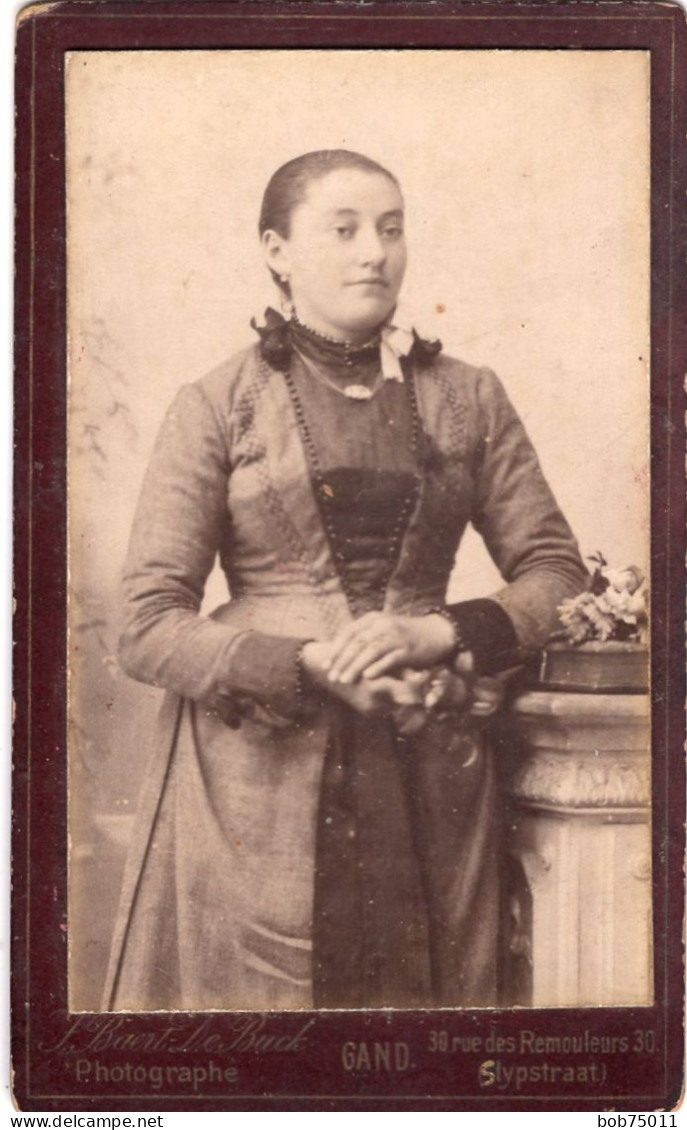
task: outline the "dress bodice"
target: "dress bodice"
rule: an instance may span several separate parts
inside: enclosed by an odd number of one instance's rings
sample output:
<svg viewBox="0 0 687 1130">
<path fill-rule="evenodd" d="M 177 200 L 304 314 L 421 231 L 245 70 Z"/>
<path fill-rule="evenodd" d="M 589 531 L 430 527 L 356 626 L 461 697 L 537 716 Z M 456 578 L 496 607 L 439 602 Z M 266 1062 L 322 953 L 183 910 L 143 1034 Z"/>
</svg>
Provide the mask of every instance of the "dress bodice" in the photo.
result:
<svg viewBox="0 0 687 1130">
<path fill-rule="evenodd" d="M 402 538 L 416 500 L 419 482 L 418 424 L 412 391 L 404 382 L 381 379 L 378 345 L 355 351 L 318 339 L 300 326 L 296 332 L 297 345 L 289 370 L 289 387 L 295 400 L 314 493 L 349 606 L 356 614 L 383 607 L 387 583 L 398 560 Z M 344 392 L 350 383 L 370 390 L 370 399 L 350 399 Z"/>
</svg>

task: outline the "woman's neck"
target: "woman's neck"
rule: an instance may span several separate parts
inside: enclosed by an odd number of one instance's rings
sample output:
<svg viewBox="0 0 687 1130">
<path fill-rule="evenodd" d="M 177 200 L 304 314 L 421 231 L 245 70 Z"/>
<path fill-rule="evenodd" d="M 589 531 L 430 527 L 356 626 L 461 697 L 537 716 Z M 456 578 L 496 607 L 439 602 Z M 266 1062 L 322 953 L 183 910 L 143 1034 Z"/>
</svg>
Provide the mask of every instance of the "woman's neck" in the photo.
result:
<svg viewBox="0 0 687 1130">
<path fill-rule="evenodd" d="M 350 349 L 360 350 L 370 346 L 378 344 L 380 326 L 357 334 L 351 334 L 347 336 L 326 332 L 301 319 L 294 308 L 291 320 L 298 326 L 305 330 L 314 337 L 326 342 Z"/>
</svg>

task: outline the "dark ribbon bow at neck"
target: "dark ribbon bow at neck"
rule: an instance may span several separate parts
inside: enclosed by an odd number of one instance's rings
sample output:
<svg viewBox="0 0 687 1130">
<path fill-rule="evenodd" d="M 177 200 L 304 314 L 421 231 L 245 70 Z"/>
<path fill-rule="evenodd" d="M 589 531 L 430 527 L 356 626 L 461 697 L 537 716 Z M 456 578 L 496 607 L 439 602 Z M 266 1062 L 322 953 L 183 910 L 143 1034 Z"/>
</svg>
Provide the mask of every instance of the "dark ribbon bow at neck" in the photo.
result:
<svg viewBox="0 0 687 1130">
<path fill-rule="evenodd" d="M 264 314 L 264 324 L 259 324 L 256 318 L 251 319 L 251 326 L 260 338 L 260 351 L 264 360 L 273 368 L 282 370 L 288 368 L 293 350 L 292 323 L 271 307 L 267 307 Z M 442 349 L 442 343 L 437 339 L 432 340 L 423 338 L 413 328 L 412 333 L 413 341 L 408 356 L 409 360 L 420 367 L 427 366 Z M 342 351 L 346 345 L 342 343 Z"/>
</svg>

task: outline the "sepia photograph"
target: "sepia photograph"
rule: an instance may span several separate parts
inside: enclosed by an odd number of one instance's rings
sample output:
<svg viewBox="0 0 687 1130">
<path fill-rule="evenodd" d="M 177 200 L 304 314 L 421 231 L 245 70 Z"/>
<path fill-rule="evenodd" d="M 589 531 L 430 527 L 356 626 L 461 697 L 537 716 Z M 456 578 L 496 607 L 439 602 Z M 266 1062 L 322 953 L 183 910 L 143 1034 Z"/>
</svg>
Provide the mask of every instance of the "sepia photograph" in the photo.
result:
<svg viewBox="0 0 687 1130">
<path fill-rule="evenodd" d="M 69 785 L 69 1010 L 74 1013 L 634 1007 L 653 1004 L 649 661 L 650 56 L 643 50 L 251 50 L 70 50 L 65 59 L 68 357 Z"/>
</svg>

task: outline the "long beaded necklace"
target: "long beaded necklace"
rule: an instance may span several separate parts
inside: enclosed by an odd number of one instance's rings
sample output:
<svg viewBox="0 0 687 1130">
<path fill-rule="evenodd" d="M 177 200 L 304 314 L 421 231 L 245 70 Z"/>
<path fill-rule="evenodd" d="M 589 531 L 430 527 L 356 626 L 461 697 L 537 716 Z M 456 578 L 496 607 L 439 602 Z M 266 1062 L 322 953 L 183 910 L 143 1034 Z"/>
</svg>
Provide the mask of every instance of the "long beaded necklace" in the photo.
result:
<svg viewBox="0 0 687 1130">
<path fill-rule="evenodd" d="M 345 560 L 331 506 L 332 496 L 320 463 L 318 453 L 289 367 L 283 373 L 306 454 L 311 470 L 311 475 L 325 530 L 342 588 L 351 612 L 356 616 L 361 612 L 357 596 L 351 587 L 344 566 Z M 388 568 L 379 589 L 379 595 L 376 604 L 379 610 L 383 607 L 387 587 L 397 563 L 402 539 L 406 531 L 408 521 L 418 500 L 422 479 L 419 469 L 413 474 L 411 487 L 399 510 L 398 517 L 389 541 L 387 558 Z M 410 403 L 412 418 L 410 451 L 414 464 L 418 468 L 418 450 L 421 425 L 413 374 L 404 383 Z"/>
</svg>

